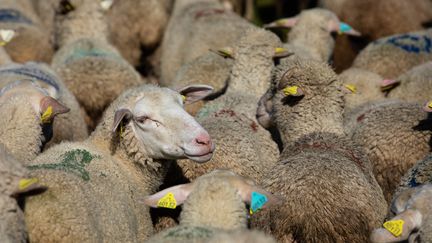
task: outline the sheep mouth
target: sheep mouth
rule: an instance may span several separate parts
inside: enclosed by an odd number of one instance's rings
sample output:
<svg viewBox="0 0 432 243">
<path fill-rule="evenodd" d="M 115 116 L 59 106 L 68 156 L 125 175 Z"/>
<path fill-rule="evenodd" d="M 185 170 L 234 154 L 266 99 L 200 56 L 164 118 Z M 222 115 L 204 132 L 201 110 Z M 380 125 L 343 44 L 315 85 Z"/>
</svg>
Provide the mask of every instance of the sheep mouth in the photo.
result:
<svg viewBox="0 0 432 243">
<path fill-rule="evenodd" d="M 189 154 L 185 153 L 185 155 L 187 158 L 199 163 L 203 163 L 208 161 L 212 158 L 213 154 L 213 150 L 203 154 Z"/>
</svg>

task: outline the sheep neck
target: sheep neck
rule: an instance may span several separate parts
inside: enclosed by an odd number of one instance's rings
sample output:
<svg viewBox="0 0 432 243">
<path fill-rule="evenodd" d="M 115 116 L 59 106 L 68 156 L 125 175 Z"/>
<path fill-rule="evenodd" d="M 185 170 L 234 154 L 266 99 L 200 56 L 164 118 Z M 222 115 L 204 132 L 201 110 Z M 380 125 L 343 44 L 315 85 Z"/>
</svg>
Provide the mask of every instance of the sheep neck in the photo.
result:
<svg viewBox="0 0 432 243">
<path fill-rule="evenodd" d="M 139 142 L 130 128 L 126 128 L 122 135 L 113 137 L 110 129 L 106 126 L 107 122 L 102 122 L 89 138 L 90 142 L 94 144 L 102 150 L 110 154 L 117 159 L 123 161 L 123 164 L 132 164 L 133 172 L 139 175 L 146 175 L 140 177 L 151 192 L 155 192 L 162 183 L 161 178 L 165 177 L 172 162 L 168 160 L 158 160 L 150 158 L 145 151 L 141 147 Z M 125 166 L 129 168 L 131 167 Z"/>
<path fill-rule="evenodd" d="M 335 134 L 343 136 L 345 135 L 343 127 L 343 104 L 342 99 L 332 99 L 320 96 L 316 96 L 311 99 L 293 106 L 285 105 L 280 104 L 280 105 L 274 107 L 275 109 L 275 123 L 279 130 L 284 147 L 291 145 L 301 137 L 314 132 L 323 132 Z"/>
</svg>

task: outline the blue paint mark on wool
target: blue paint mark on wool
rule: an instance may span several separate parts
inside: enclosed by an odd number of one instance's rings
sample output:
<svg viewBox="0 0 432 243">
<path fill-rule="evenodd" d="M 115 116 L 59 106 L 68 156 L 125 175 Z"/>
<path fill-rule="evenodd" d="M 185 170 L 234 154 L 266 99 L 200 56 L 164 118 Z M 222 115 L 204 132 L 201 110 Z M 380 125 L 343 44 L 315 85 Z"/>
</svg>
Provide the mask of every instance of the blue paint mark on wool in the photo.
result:
<svg viewBox="0 0 432 243">
<path fill-rule="evenodd" d="M 418 170 L 416 169 L 415 168 L 411 174 L 411 178 L 408 183 L 409 187 L 414 188 L 412 187 L 416 187 L 420 184 L 416 181 L 416 175 L 418 174 Z"/>
<path fill-rule="evenodd" d="M 12 9 L 0 9 L 0 22 L 4 22 L 21 23 L 32 24 L 32 21 L 26 17 L 22 15 L 19 11 Z"/>
<path fill-rule="evenodd" d="M 0 70 L 0 73 L 12 73 L 29 77 L 37 79 L 42 81 L 52 86 L 58 91 L 59 91 L 59 87 L 56 81 L 55 82 L 56 78 L 49 74 L 40 70 L 41 69 L 25 66 L 23 66 L 19 68 L 6 69 Z"/>
<path fill-rule="evenodd" d="M 428 36 L 424 35 L 419 35 L 403 34 L 405 35 L 400 35 L 392 37 L 386 40 L 384 40 L 384 43 L 387 43 L 397 47 L 407 52 L 414 53 L 418 54 L 422 52 L 427 53 L 431 53 L 432 49 L 432 41 Z M 383 41 L 376 41 L 375 44 L 379 44 Z"/>
</svg>

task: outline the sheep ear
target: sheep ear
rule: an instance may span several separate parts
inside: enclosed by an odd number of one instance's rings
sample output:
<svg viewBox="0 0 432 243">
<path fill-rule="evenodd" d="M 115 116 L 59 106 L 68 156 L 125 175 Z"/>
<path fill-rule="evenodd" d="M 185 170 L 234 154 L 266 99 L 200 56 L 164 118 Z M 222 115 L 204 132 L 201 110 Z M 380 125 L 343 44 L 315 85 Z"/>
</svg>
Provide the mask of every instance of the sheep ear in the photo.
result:
<svg viewBox="0 0 432 243">
<path fill-rule="evenodd" d="M 342 34 L 354 36 L 361 36 L 361 33 L 358 31 L 354 29 L 349 25 L 346 23 L 335 20 L 331 20 L 333 21 L 330 21 L 328 29 L 329 32 L 336 32 L 340 34 Z"/>
<path fill-rule="evenodd" d="M 224 47 L 226 48 L 222 48 L 215 50 L 211 49 L 209 50 L 225 58 L 229 58 L 234 59 L 234 52 L 233 48 L 229 47 Z"/>
<path fill-rule="evenodd" d="M 411 188 L 409 188 L 404 190 L 398 194 L 392 202 L 390 208 L 391 212 L 395 213 L 393 214 L 398 214 L 402 212 L 406 209 L 406 205 L 407 205 L 409 200 L 412 196 L 413 194 L 417 192 L 417 188 L 415 187 Z"/>
<path fill-rule="evenodd" d="M 396 80 L 385 79 L 380 81 L 380 85 L 381 91 L 388 91 L 396 87 L 400 84 L 400 81 Z"/>
<path fill-rule="evenodd" d="M 59 13 L 64 15 L 74 10 L 75 10 L 75 8 L 69 0 L 61 0 L 60 3 L 59 9 L 58 11 Z"/>
<path fill-rule="evenodd" d="M 273 57 L 274 58 L 283 58 L 293 55 L 294 53 L 290 51 L 285 48 L 275 48 L 275 53 Z"/>
<path fill-rule="evenodd" d="M 280 19 L 265 25 L 262 26 L 265 28 L 291 28 L 296 25 L 297 21 L 298 21 L 298 17 L 292 17 L 290 18 L 286 18 Z"/>
<path fill-rule="evenodd" d="M 422 222 L 422 214 L 417 210 L 409 209 L 387 221 L 383 224 L 383 228 L 380 228 L 373 231 L 370 238 L 372 242 L 398 242 L 402 241 L 407 240 L 412 232 L 420 227 Z"/>
<path fill-rule="evenodd" d="M 256 112 L 256 116 L 257 120 L 261 126 L 265 128 L 269 128 L 273 125 L 272 123 L 270 111 L 272 108 L 271 94 L 268 90 L 260 99 L 258 103 L 257 111 Z"/>
<path fill-rule="evenodd" d="M 280 198 L 272 194 L 257 186 L 251 181 L 247 180 L 246 178 L 242 178 L 240 182 L 235 184 L 239 194 L 243 201 L 249 205 L 251 210 L 250 209 L 251 214 L 256 212 L 259 210 L 277 205 L 279 205 L 282 201 Z"/>
<path fill-rule="evenodd" d="M 44 96 L 40 101 L 41 121 L 43 123 L 48 123 L 52 122 L 52 121 L 56 115 L 66 113 L 70 111 L 70 109 L 57 101 L 57 100 L 49 96 Z"/>
<path fill-rule="evenodd" d="M 10 195 L 16 198 L 23 194 L 31 192 L 42 192 L 46 190 L 47 188 L 48 187 L 39 184 L 39 180 L 36 178 L 23 178 L 25 179 L 20 179 L 18 183 L 17 189 Z"/>
<path fill-rule="evenodd" d="M 173 209 L 180 205 L 182 205 L 187 198 L 190 194 L 193 189 L 192 183 L 188 183 L 186 184 L 182 184 L 167 188 L 154 194 L 144 198 L 143 203 L 151 207 L 155 208 L 160 207 L 169 208 Z"/>
<path fill-rule="evenodd" d="M 184 97 L 184 103 L 186 104 L 190 104 L 205 98 L 213 92 L 213 87 L 208 85 L 189 85 L 187 86 L 182 88 L 177 91 Z"/>
<path fill-rule="evenodd" d="M 251 214 L 255 213 L 260 210 L 263 209 L 274 207 L 279 205 L 282 203 L 282 199 L 279 197 L 263 189 L 256 186 L 253 186 L 253 188 L 252 186 L 247 194 L 244 194 L 248 196 L 246 198 L 242 198 L 244 202 L 250 205 L 250 212 Z"/>
<path fill-rule="evenodd" d="M 122 109 L 118 109 L 115 113 L 114 117 L 114 121 L 112 129 L 112 133 L 116 133 L 116 132 L 119 127 L 119 126 L 123 120 L 124 119 L 128 119 L 132 118 L 133 114 L 132 113 L 129 109 L 123 108 Z"/>
</svg>

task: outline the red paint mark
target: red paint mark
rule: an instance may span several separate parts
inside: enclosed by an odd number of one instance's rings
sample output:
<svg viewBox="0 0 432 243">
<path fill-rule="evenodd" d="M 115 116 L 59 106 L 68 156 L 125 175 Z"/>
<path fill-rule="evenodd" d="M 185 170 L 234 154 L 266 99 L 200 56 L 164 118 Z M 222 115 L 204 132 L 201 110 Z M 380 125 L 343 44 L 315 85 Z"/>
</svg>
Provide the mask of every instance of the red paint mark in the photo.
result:
<svg viewBox="0 0 432 243">
<path fill-rule="evenodd" d="M 355 155 L 355 153 L 350 149 L 348 149 L 332 145 L 327 144 L 323 144 L 315 142 L 312 144 L 303 144 L 297 145 L 298 147 L 303 148 L 310 148 L 328 150 L 334 150 L 338 151 L 342 153 L 348 158 L 352 161 L 354 162 L 364 171 L 365 166 L 364 165 L 361 159 Z"/>
<path fill-rule="evenodd" d="M 195 19 L 196 20 L 202 17 L 215 15 L 220 14 L 226 13 L 224 9 L 204 9 L 196 12 L 194 17 Z"/>
<path fill-rule="evenodd" d="M 360 122 L 364 119 L 365 115 L 366 114 L 363 114 L 357 117 L 357 122 Z"/>
<path fill-rule="evenodd" d="M 250 126 L 254 132 L 257 132 L 258 126 L 253 120 L 251 124 L 250 125 Z"/>
<path fill-rule="evenodd" d="M 236 113 L 232 110 L 228 109 L 223 109 L 215 113 L 215 116 L 218 117 L 222 115 L 229 115 L 231 117 L 235 116 L 237 117 Z"/>
</svg>

